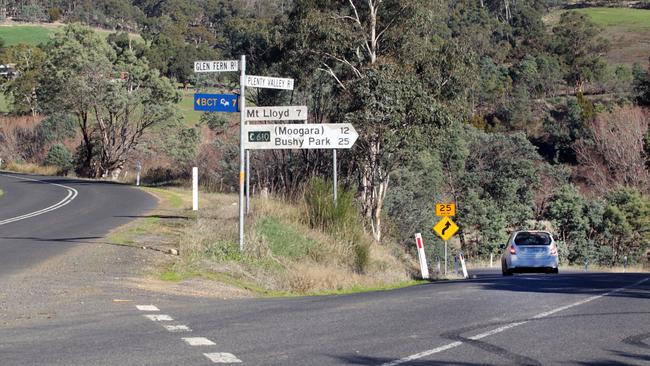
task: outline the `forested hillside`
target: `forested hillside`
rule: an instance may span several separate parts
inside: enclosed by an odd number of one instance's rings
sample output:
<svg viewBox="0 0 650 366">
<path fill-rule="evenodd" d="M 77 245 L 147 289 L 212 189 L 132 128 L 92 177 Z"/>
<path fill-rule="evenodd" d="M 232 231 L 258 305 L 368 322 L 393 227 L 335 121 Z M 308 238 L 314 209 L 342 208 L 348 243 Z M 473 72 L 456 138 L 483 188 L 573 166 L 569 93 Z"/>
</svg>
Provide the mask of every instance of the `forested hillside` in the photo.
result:
<svg viewBox="0 0 650 366">
<path fill-rule="evenodd" d="M 650 70 L 645 63 L 618 64 L 605 57 L 613 45 L 589 15 L 573 8 L 622 4 L 650 17 L 646 2 L 587 2 L 539 0 L 365 0 L 333 1 L 307 0 L 104 0 L 88 1 L 4 1 L 6 17 L 27 21 L 71 23 L 39 46 L 15 45 L 2 47 L 1 62 L 15 64 L 19 76 L 5 80 L 2 87 L 11 111 L 0 126 L 0 155 L 5 161 L 55 165 L 63 173 L 118 179 L 139 160 L 144 161 L 147 182 L 157 183 L 186 178 L 190 167 L 198 163 L 206 189 L 230 192 L 238 188 L 238 121 L 230 115 L 204 114 L 196 125 L 183 124 L 177 105 L 186 91 L 235 91 L 238 75 L 198 76 L 192 72 L 194 60 L 236 59 L 246 54 L 249 74 L 295 78 L 296 91 L 258 90 L 247 94 L 249 105 L 308 105 L 310 123 L 352 123 L 361 136 L 352 149 L 338 152 L 340 183 L 354 191 L 367 233 L 377 241 L 395 241 L 408 248 L 415 232 L 428 232 L 435 220 L 435 202 L 457 202 L 460 246 L 471 259 L 495 254 L 511 228 L 550 228 L 561 242 L 561 259 L 574 263 L 618 264 L 624 256 L 639 263 L 650 246 Z M 326 150 L 276 150 L 253 152 L 251 182 L 255 192 L 268 191 L 277 196 L 299 200 L 307 183 L 316 176 L 331 179 L 332 153 Z M 83 25 L 115 30 L 106 40 Z M 141 34 L 143 41 L 132 39 L 125 32 Z M 426 242 L 437 241 L 430 232 Z"/>
</svg>

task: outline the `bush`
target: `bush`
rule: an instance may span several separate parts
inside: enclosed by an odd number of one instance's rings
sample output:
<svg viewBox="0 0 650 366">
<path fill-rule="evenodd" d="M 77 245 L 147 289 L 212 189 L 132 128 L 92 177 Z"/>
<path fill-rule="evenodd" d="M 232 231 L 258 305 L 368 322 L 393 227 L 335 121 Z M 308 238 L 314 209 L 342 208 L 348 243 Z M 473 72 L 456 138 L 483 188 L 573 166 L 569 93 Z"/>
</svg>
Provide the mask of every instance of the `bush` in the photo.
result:
<svg viewBox="0 0 650 366">
<path fill-rule="evenodd" d="M 54 166 L 59 167 L 58 174 L 66 175 L 73 167 L 73 161 L 71 152 L 64 146 L 60 144 L 54 144 L 49 150 L 44 163 L 47 166 Z"/>
<path fill-rule="evenodd" d="M 307 213 L 305 217 L 310 227 L 319 229 L 332 235 L 339 241 L 348 245 L 354 254 L 352 265 L 357 272 L 363 273 L 370 262 L 370 245 L 365 235 L 361 222 L 359 212 L 355 204 L 353 191 L 338 187 L 337 192 L 337 199 L 335 204 L 333 198 L 333 184 L 321 178 L 311 178 L 304 195 L 304 200 Z"/>
<path fill-rule="evenodd" d="M 55 22 L 61 19 L 61 10 L 57 7 L 53 7 L 48 10 L 48 14 L 49 22 Z"/>
</svg>

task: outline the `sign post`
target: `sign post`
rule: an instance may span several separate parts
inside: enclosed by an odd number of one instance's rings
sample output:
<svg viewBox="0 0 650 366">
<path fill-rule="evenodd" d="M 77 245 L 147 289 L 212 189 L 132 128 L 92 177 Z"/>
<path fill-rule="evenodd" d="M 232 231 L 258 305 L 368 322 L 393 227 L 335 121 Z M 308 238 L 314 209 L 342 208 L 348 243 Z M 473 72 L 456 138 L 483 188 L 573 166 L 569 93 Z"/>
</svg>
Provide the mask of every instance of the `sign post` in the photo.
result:
<svg viewBox="0 0 650 366">
<path fill-rule="evenodd" d="M 198 167 L 193 167 L 192 170 L 192 201 L 193 203 L 192 207 L 193 212 L 198 210 Z"/>
<path fill-rule="evenodd" d="M 140 161 L 138 161 L 136 165 L 136 173 L 137 171 L 136 179 L 136 186 L 140 186 L 140 176 L 142 168 L 142 165 Z"/>
<path fill-rule="evenodd" d="M 445 268 L 444 273 L 447 274 L 448 262 L 448 240 L 459 230 L 458 226 L 448 217 L 453 215 L 451 213 L 455 214 L 455 205 L 451 204 L 438 204 L 436 209 L 437 213 L 442 213 L 437 216 L 443 216 L 443 218 L 433 227 L 433 231 L 437 234 L 444 240 L 445 244 Z M 445 206 L 446 209 L 439 211 L 438 206 Z"/>
<path fill-rule="evenodd" d="M 240 163 L 239 184 L 240 188 L 239 207 L 239 235 L 240 251 L 244 251 L 244 227 L 245 223 L 244 212 L 244 198 L 245 164 L 245 146 L 244 148 L 245 130 L 244 126 L 245 122 L 245 101 L 245 92 L 246 78 L 245 69 L 246 71 L 245 55 L 242 55 L 240 62 L 240 137 Z"/>
<path fill-rule="evenodd" d="M 419 260 L 422 277 L 424 279 L 428 279 L 430 278 L 429 274 L 428 267 L 424 250 L 423 241 L 421 233 L 416 233 L 415 236 L 418 253 Z"/>
</svg>

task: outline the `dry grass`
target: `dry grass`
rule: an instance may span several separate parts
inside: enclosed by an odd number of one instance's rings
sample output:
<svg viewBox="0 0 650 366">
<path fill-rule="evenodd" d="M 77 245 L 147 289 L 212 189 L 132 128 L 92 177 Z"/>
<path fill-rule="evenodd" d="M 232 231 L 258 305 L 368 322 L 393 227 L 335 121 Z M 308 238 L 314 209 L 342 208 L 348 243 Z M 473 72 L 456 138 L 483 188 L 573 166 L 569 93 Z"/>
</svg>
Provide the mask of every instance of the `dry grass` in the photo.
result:
<svg viewBox="0 0 650 366">
<path fill-rule="evenodd" d="M 180 189 L 146 189 L 161 198 L 165 216 L 191 218 L 175 223 L 174 231 L 164 227 L 170 223 L 165 219 L 152 224 L 143 221 L 135 226 L 141 228 L 139 238 L 137 234 L 122 239 L 134 245 L 140 245 L 153 232 L 166 236 L 165 241 L 179 248 L 180 256 L 165 264 L 159 275 L 165 279 L 175 281 L 187 281 L 192 278 L 201 278 L 216 281 L 264 295 L 315 294 L 364 291 L 370 289 L 387 288 L 409 284 L 415 267 L 411 259 L 399 260 L 390 253 L 395 249 L 388 245 L 370 244 L 370 261 L 363 273 L 355 271 L 352 246 L 318 230 L 310 229 L 303 221 L 304 207 L 272 199 L 254 199 L 246 225 L 246 246 L 244 252 L 239 252 L 238 235 L 238 199 L 236 195 L 201 193 L 200 198 L 200 210 L 196 214 L 191 211 L 191 191 Z M 137 232 L 131 227 L 130 232 Z M 178 204 L 171 205 L 172 200 Z"/>
<path fill-rule="evenodd" d="M 53 166 L 42 166 L 35 164 L 28 163 L 22 164 L 17 163 L 13 162 L 9 162 L 7 165 L 3 165 L 3 170 L 19 173 L 39 175 L 52 176 L 56 175 L 58 171 L 58 168 Z"/>
</svg>

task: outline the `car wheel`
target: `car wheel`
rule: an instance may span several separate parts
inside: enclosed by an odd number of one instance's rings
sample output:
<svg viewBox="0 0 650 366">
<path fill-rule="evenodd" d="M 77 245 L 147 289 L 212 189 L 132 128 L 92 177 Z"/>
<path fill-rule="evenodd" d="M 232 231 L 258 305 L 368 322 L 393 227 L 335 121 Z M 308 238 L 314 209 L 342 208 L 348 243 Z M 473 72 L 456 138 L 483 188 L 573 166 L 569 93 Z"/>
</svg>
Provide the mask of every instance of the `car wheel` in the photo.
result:
<svg viewBox="0 0 650 366">
<path fill-rule="evenodd" d="M 513 272 L 509 269 L 508 269 L 506 264 L 504 263 L 502 263 L 502 275 L 505 276 L 512 276 L 513 274 Z"/>
</svg>

